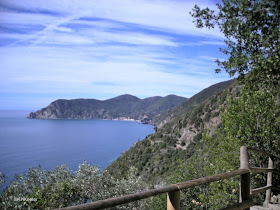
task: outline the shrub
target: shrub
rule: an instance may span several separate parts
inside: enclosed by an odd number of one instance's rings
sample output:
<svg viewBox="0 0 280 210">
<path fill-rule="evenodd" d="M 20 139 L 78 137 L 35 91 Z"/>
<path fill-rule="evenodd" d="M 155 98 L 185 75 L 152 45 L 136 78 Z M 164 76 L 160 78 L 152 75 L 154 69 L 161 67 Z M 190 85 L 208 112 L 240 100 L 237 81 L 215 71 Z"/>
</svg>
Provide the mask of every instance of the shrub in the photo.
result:
<svg viewBox="0 0 280 210">
<path fill-rule="evenodd" d="M 70 170 L 66 165 L 61 165 L 50 171 L 44 171 L 41 167 L 29 169 L 28 173 L 18 176 L 16 175 L 14 180 L 12 182 L 2 193 L 0 199 L 0 209 L 48 209 L 59 208 L 113 197 L 120 196 L 141 191 L 146 189 L 146 186 L 142 178 L 137 176 L 137 171 L 135 167 L 130 168 L 126 178 L 116 179 L 113 177 L 106 171 L 101 172 L 99 168 L 85 162 L 79 165 L 79 170 L 75 172 Z M 135 208 L 144 209 L 146 208 L 147 201 L 139 201 L 116 207 L 113 209 L 131 209 Z M 2 183 L 2 177 L 0 180 Z"/>
</svg>

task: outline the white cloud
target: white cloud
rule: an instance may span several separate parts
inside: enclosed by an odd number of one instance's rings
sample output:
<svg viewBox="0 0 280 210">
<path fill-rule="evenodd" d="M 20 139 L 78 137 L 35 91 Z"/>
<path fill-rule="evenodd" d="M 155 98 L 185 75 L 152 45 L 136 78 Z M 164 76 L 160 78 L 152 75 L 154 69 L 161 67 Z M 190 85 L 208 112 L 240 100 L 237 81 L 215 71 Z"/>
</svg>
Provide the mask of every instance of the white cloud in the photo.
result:
<svg viewBox="0 0 280 210">
<path fill-rule="evenodd" d="M 162 87 L 171 92 L 189 88 L 198 89 L 212 84 L 220 79 L 213 76 L 209 77 L 212 73 L 203 71 L 206 66 L 211 66 L 211 62 L 204 61 L 193 59 L 179 59 L 173 63 L 180 65 L 180 69 L 173 70 L 167 67 L 160 66 L 151 61 L 146 61 L 144 56 L 138 60 L 133 60 L 138 54 L 145 53 L 140 49 L 130 56 L 119 57 L 102 61 L 100 60 L 90 61 L 90 55 L 82 53 L 78 54 L 75 50 L 64 53 L 64 48 L 46 48 L 42 52 L 40 47 L 25 47 L 27 48 L 11 49 L 12 50 L 2 49 L 0 53 L 2 60 L 2 65 L 3 69 L 1 77 L 7 83 L 2 83 L 0 86 L 2 90 L 11 91 L 26 91 L 35 93 L 46 92 L 72 92 L 81 93 L 95 91 L 93 83 L 100 81 L 105 81 L 109 83 L 116 83 L 123 84 L 118 88 L 109 86 L 103 90 L 98 89 L 98 91 L 112 91 L 121 94 L 130 91 L 131 87 L 138 90 L 137 94 L 151 96 L 151 91 L 154 92 Z M 158 56 L 160 60 L 160 54 L 153 54 L 154 57 Z M 13 55 L 17 58 L 17 62 L 14 62 Z M 126 92 L 117 92 L 121 90 L 126 90 Z M 8 51 L 11 54 L 3 54 Z M 180 64 L 185 62 L 185 65 Z M 23 87 L 20 89 L 16 88 Z"/>
<path fill-rule="evenodd" d="M 46 44 L 63 45 L 86 45 L 95 43 L 94 41 L 87 37 L 77 35 L 73 34 L 67 34 L 55 33 L 51 32 L 47 34 L 46 34 L 35 41 L 31 43 L 36 45 L 39 44 Z"/>
<path fill-rule="evenodd" d="M 219 38 L 223 38 L 223 34 L 218 30 L 199 29 L 195 27 L 193 23 L 192 24 L 193 19 L 189 14 L 195 3 L 188 1 L 174 1 L 160 0 L 156 1 L 140 0 L 97 0 L 93 1 L 89 0 L 59 0 L 61 1 L 52 0 L 44 1 L 46 0 L 29 1 L 25 0 L 17 1 L 14 0 L 10 1 L 3 1 L 11 5 L 17 5 L 23 8 L 31 10 L 41 10 L 45 9 L 60 13 L 64 16 L 62 17 L 48 16 L 52 22 L 54 18 L 58 19 L 60 23 L 65 22 L 82 17 L 87 17 L 102 18 L 121 22 L 134 24 L 154 28 L 158 30 L 166 31 L 171 33 L 188 34 L 196 36 L 208 36 Z M 49 23 L 46 15 L 36 14 L 24 14 L 25 17 L 17 21 L 23 21 L 31 23 L 38 23 L 42 20 L 45 25 Z M 15 20 L 16 19 L 15 15 L 11 18 L 12 14 L 4 19 L 11 19 Z M 208 6 L 213 7 L 213 3 L 210 5 L 208 1 Z M 202 1 L 201 4 L 206 6 Z"/>
<path fill-rule="evenodd" d="M 222 45 L 223 36 L 218 30 L 197 29 L 192 22 L 192 19 L 188 13 L 195 4 L 188 1 L 159 0 L 155 1 L 141 0 L 59 0 L 46 0 L 26 1 L 5 0 L 3 2 L 11 7 L 15 6 L 15 11 L 0 12 L 0 24 L 11 29 L 0 34 L 4 43 L 0 48 L 1 69 L 0 74 L 0 93 L 15 93 L 50 94 L 50 100 L 56 94 L 63 96 L 70 94 L 77 97 L 96 97 L 103 99 L 126 93 L 134 94 L 139 97 L 146 97 L 156 95 L 165 95 L 173 93 L 188 97 L 214 83 L 227 79 L 224 73 L 218 76 L 213 74 L 215 66 L 212 57 L 216 56 L 215 49 Z M 212 48 L 211 57 L 204 51 L 204 46 Z M 5 39 L 14 39 L 13 44 L 5 44 Z M 26 13 L 27 9 L 31 13 Z"/>
<path fill-rule="evenodd" d="M 79 32 L 83 35 L 86 35 L 92 39 L 97 43 L 115 42 L 119 42 L 128 44 L 143 45 L 151 45 L 172 46 L 177 46 L 179 45 L 175 42 L 169 37 L 161 35 L 150 35 L 142 33 L 136 32 L 117 32 L 117 33 L 113 31 L 109 32 L 94 30 L 86 29 Z"/>
<path fill-rule="evenodd" d="M 215 45 L 219 46 L 222 45 L 226 45 L 225 42 L 219 41 L 202 41 L 199 43 L 204 44 L 211 45 Z"/>
</svg>

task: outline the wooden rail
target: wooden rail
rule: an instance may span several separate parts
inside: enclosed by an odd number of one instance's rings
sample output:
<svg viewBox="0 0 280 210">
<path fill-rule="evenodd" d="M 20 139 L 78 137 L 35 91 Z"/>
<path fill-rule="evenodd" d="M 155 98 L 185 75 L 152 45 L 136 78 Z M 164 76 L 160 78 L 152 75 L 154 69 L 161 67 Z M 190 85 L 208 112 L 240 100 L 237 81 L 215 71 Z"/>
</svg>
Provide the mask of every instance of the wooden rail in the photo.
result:
<svg viewBox="0 0 280 210">
<path fill-rule="evenodd" d="M 67 210 L 90 209 L 100 209 L 112 207 L 123 204 L 147 198 L 161 194 L 167 193 L 167 210 L 180 210 L 180 190 L 185 189 L 204 184 L 221 180 L 226 179 L 237 176 L 240 176 L 240 203 L 230 206 L 224 209 L 249 209 L 249 207 L 253 205 L 252 196 L 253 195 L 266 191 L 266 198 L 264 204 L 267 207 L 270 199 L 271 189 L 279 188 L 276 186 L 272 186 L 272 173 L 279 173 L 279 171 L 273 168 L 273 159 L 280 158 L 263 151 L 257 150 L 252 148 L 248 148 L 245 146 L 240 147 L 240 169 L 216 175 L 201 178 L 167 186 L 160 188 L 132 194 L 124 196 L 107 199 L 85 204 L 63 208 L 61 208 Z M 269 161 L 268 168 L 250 168 L 249 161 L 248 151 L 256 152 L 269 157 Z M 251 173 L 259 173 L 264 172 L 268 173 L 267 178 L 267 186 L 251 190 Z"/>
</svg>

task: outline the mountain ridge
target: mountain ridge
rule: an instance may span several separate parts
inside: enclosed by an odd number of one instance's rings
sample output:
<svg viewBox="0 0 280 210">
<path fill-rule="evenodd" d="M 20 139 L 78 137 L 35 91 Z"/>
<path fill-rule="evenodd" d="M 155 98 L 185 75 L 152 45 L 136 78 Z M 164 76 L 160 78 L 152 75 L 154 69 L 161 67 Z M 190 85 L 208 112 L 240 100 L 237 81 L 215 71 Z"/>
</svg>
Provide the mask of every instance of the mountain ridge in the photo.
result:
<svg viewBox="0 0 280 210">
<path fill-rule="evenodd" d="M 173 119 L 191 110 L 204 101 L 216 94 L 217 94 L 230 86 L 237 80 L 234 79 L 233 79 L 221 82 L 212 85 L 204 89 L 191 97 L 187 100 L 182 103 L 178 106 L 173 109 L 167 110 L 160 115 L 156 116 L 153 120 L 153 122 L 156 126 L 158 128 L 162 127 L 164 125 L 169 122 Z"/>
<path fill-rule="evenodd" d="M 146 124 L 147 123 L 152 124 L 152 120 L 154 116 L 159 114 L 164 111 L 175 107 L 187 99 L 187 98 L 175 95 L 169 95 L 164 97 L 158 96 L 150 97 L 142 99 L 132 95 L 126 94 L 105 100 L 89 99 L 60 99 L 53 101 L 50 105 L 35 112 L 32 112 L 26 117 L 32 119 L 106 119 L 129 120 L 135 120 Z"/>
<path fill-rule="evenodd" d="M 125 94 L 104 100 L 78 98 L 80 99 L 60 99 L 53 101 L 50 105 L 35 112 L 32 112 L 26 117 L 32 119 L 99 119 L 122 120 L 134 120 L 146 124 L 154 125 L 156 129 L 160 128 L 175 118 L 192 109 L 213 95 L 218 93 L 225 89 L 234 83 L 234 79 L 218 83 L 217 83 L 206 88 L 188 99 L 177 95 L 171 94 L 164 97 L 160 96 L 154 96 L 142 99 L 129 94 Z"/>
</svg>

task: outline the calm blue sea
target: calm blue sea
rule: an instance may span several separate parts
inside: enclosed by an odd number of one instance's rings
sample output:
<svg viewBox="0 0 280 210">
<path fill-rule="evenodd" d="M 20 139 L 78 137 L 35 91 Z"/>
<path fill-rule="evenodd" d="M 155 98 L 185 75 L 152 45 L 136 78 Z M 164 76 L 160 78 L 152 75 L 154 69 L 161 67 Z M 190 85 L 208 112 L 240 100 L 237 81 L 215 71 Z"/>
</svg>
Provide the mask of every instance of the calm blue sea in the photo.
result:
<svg viewBox="0 0 280 210">
<path fill-rule="evenodd" d="M 140 124 L 136 122 L 124 121 L 96 120 L 51 120 L 29 119 L 26 118 L 28 111 L 0 111 L 0 172 L 6 175 L 8 181 L 2 188 L 6 186 L 13 178 L 15 174 L 21 174 L 28 171 L 29 167 L 36 167 L 40 164 L 44 170 L 49 170 L 55 168 L 55 166 L 66 163 L 70 169 L 77 170 L 79 164 L 85 160 L 89 163 L 98 166 L 102 169 L 106 168 L 108 165 L 118 158 L 121 154 L 132 146 L 134 142 L 144 139 L 147 135 L 154 132 L 153 126 Z"/>
</svg>

